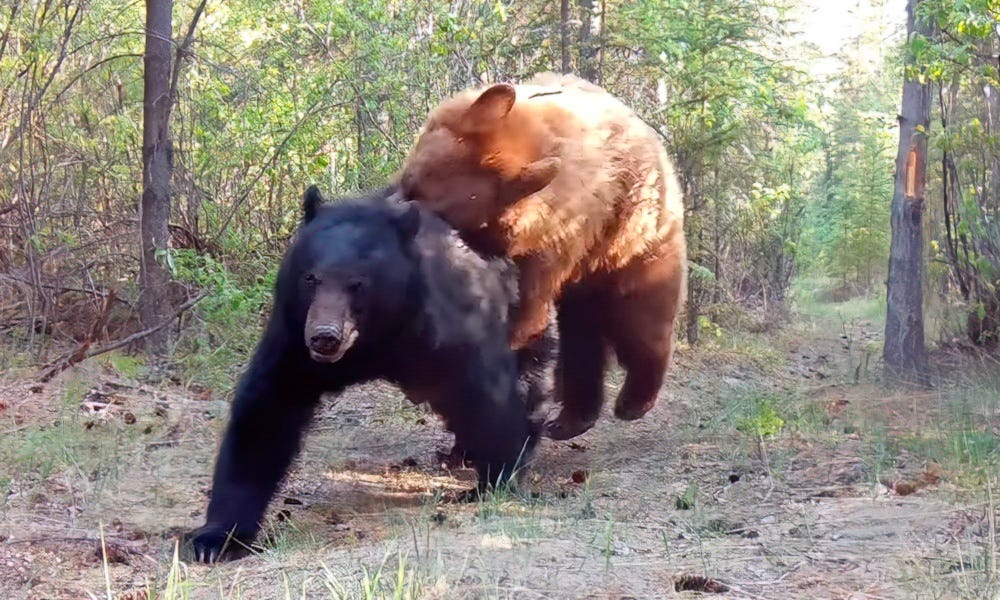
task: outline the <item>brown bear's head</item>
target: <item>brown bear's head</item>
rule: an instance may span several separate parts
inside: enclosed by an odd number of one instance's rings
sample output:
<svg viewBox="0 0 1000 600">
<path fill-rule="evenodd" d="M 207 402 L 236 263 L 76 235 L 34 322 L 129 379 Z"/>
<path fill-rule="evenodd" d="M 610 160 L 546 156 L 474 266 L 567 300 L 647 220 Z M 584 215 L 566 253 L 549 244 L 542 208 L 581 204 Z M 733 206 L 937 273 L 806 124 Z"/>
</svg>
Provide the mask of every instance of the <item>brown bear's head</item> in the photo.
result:
<svg viewBox="0 0 1000 600">
<path fill-rule="evenodd" d="M 470 103 L 468 95 L 461 95 L 441 106 L 430 119 L 407 160 L 400 181 L 403 195 L 421 203 L 462 232 L 476 231 L 496 220 L 505 208 L 547 186 L 557 174 L 561 163 L 559 157 L 543 156 L 544 141 L 532 125 L 531 115 L 515 110 L 516 89 L 508 84 L 497 84 L 488 88 Z"/>
</svg>

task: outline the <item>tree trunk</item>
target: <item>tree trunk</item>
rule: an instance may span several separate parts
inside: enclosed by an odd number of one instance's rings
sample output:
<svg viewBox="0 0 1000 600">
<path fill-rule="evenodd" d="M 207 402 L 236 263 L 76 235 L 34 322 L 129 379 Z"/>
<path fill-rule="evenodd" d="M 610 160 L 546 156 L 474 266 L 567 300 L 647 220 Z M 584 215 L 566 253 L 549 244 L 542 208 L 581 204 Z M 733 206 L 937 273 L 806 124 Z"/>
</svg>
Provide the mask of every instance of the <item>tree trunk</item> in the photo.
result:
<svg viewBox="0 0 1000 600">
<path fill-rule="evenodd" d="M 579 5 L 582 13 L 581 20 L 579 54 L 579 76 L 590 82 L 596 82 L 597 71 L 596 66 L 596 48 L 593 30 L 595 0 L 579 0 Z"/>
<path fill-rule="evenodd" d="M 927 381 L 927 365 L 924 341 L 923 300 L 924 250 L 922 224 L 925 196 L 927 141 L 930 124 L 931 91 L 929 84 L 906 78 L 903 86 L 899 149 L 896 163 L 895 186 L 891 209 L 891 223 L 892 235 L 887 286 L 887 313 L 885 335 L 884 358 L 890 376 L 912 378 L 923 382 Z M 915 13 L 919 0 L 907 0 L 908 35 L 929 35 L 929 24 L 917 18 Z M 913 55 L 908 55 L 906 64 L 913 64 Z"/>
<path fill-rule="evenodd" d="M 143 158 L 143 192 L 139 208 L 141 255 L 139 309 L 144 328 L 153 328 L 169 316 L 170 310 L 168 294 L 170 276 L 161 256 L 169 247 L 168 221 L 170 213 L 170 191 L 173 151 L 169 128 L 172 100 L 170 91 L 172 39 L 172 0 L 146 0 L 146 27 L 144 65 Z M 147 351 L 159 355 L 167 352 L 168 328 L 164 328 L 147 338 Z"/>
<path fill-rule="evenodd" d="M 561 0 L 560 9 L 560 24 L 561 46 L 561 72 L 565 74 L 570 73 L 571 66 L 570 63 L 570 44 L 569 40 L 570 36 L 569 13 L 569 0 Z"/>
<path fill-rule="evenodd" d="M 683 166 L 681 170 L 682 185 L 691 210 L 685 217 L 685 237 L 688 241 L 687 253 L 689 262 L 698 265 L 702 265 L 704 261 L 702 249 L 703 249 L 704 226 L 701 213 L 702 170 L 699 164 L 695 174 Z M 700 334 L 700 312 L 703 293 L 703 277 L 700 270 L 696 276 L 689 275 L 687 285 L 687 297 L 685 305 L 685 311 L 687 319 L 686 328 L 686 337 L 689 344 L 693 346 L 699 342 Z"/>
<path fill-rule="evenodd" d="M 605 46 L 607 37 L 606 20 L 606 15 L 607 11 L 606 0 L 601 0 L 600 17 L 598 40 L 596 45 L 597 59 L 597 69 L 594 82 L 602 86 L 604 85 L 604 66 Z"/>
</svg>

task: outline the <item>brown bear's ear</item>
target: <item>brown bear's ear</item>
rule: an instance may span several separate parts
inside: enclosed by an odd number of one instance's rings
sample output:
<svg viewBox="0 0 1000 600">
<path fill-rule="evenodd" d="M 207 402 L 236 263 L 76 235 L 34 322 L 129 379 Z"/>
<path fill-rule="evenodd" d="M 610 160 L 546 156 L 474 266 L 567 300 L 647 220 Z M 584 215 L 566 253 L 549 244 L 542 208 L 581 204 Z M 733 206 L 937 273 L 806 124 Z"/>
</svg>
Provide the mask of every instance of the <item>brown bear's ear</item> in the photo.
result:
<svg viewBox="0 0 1000 600">
<path fill-rule="evenodd" d="M 501 83 L 492 86 L 485 90 L 472 104 L 467 110 L 462 121 L 463 126 L 472 131 L 481 131 L 494 126 L 496 122 L 505 117 L 511 110 L 515 102 L 516 94 L 515 88 L 507 83 Z"/>
<path fill-rule="evenodd" d="M 323 204 L 324 200 L 320 191 L 316 185 L 310 185 L 307 189 L 303 197 L 302 205 L 303 217 L 303 223 L 308 223 L 314 219 L 320 208 Z"/>
<path fill-rule="evenodd" d="M 522 168 L 515 178 L 506 183 L 502 189 L 501 202 L 505 204 L 512 203 L 541 190 L 551 183 L 558 173 L 561 166 L 561 159 L 557 157 L 547 157 L 529 164 Z"/>
</svg>

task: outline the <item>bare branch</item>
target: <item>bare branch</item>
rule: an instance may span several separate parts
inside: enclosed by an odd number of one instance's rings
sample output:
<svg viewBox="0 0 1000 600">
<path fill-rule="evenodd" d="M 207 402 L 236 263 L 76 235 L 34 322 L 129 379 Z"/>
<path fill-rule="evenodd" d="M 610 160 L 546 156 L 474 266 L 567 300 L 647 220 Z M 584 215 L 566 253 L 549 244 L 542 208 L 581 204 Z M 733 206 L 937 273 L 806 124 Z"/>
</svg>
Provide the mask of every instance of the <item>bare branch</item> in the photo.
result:
<svg viewBox="0 0 1000 600">
<path fill-rule="evenodd" d="M 195 30 L 198 22 L 206 6 L 207 0 L 201 0 L 193 15 L 184 39 L 181 44 L 177 47 L 169 89 L 169 96 L 171 100 L 171 106 L 176 98 L 177 87 L 180 73 L 182 60 L 184 55 L 189 49 L 193 41 Z"/>
<path fill-rule="evenodd" d="M 57 374 L 83 360 L 112 351 L 159 332 L 188 310 L 207 296 L 207 292 L 203 292 L 181 304 L 168 318 L 155 326 L 133 334 L 119 340 L 94 348 L 89 348 L 93 341 L 94 333 L 94 328 L 87 340 L 72 352 L 54 361 L 40 371 L 37 377 L 42 383 L 50 380 Z M 100 328 L 96 328 L 96 323 L 100 322 L 103 317 L 106 321 L 106 315 L 101 315 L 95 323 L 95 327 L 99 333 Z M 113 294 L 106 299 L 106 307 L 111 303 L 107 300 L 113 300 Z"/>
</svg>

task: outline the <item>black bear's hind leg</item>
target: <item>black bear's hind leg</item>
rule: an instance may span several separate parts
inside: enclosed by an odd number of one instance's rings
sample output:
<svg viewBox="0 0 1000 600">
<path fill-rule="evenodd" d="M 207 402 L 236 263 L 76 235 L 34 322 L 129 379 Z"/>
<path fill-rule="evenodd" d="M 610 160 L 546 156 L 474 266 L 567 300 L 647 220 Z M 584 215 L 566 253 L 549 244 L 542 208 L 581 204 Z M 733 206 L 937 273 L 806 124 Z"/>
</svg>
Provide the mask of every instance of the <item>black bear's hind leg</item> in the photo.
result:
<svg viewBox="0 0 1000 600">
<path fill-rule="evenodd" d="M 556 314 L 553 309 L 548 327 L 543 335 L 526 347 L 516 352 L 518 378 L 517 393 L 530 418 L 544 402 L 554 400 L 555 370 L 559 349 L 559 335 L 556 323 Z M 436 461 L 452 469 L 472 466 L 466 451 L 458 442 L 457 438 L 450 452 L 436 452 Z M 533 429 L 540 429 L 541 424 L 532 424 Z"/>
<path fill-rule="evenodd" d="M 474 493 L 481 493 L 516 482 L 520 472 L 532 456 L 538 437 L 538 429 L 529 422 L 527 410 L 517 391 L 517 371 L 514 356 L 503 344 L 491 357 L 488 353 L 479 357 L 464 369 L 464 383 L 457 395 L 441 405 L 441 414 L 455 435 L 456 444 L 474 464 L 478 475 L 478 485 Z"/>
</svg>

